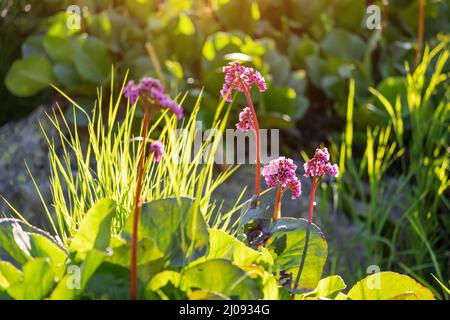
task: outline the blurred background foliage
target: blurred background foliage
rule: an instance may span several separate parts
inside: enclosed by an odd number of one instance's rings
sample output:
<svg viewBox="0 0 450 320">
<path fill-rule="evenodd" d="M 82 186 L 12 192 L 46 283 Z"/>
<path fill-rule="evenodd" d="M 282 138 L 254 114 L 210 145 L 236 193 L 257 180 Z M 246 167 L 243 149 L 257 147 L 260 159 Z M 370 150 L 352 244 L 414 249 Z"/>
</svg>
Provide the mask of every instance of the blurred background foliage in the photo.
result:
<svg viewBox="0 0 450 320">
<path fill-rule="evenodd" d="M 307 127 L 330 130 L 344 124 L 337 119 L 345 117 L 349 78 L 356 79 L 356 127 L 361 128 L 387 120 L 387 115 L 368 91 L 368 86 L 374 86 L 389 99 L 395 97 L 396 89 L 405 85 L 398 77 L 405 74 L 404 60 L 413 62 L 416 54 L 418 1 L 393 0 L 389 1 L 339 0 L 308 1 L 304 0 L 209 0 L 201 1 L 179 0 L 147 0 L 5 1 L 2 7 L 2 59 L 0 63 L 1 76 L 6 79 L 0 88 L 0 97 L 3 102 L 0 123 L 22 116 L 40 101 L 49 100 L 52 92 L 47 83 L 52 83 L 78 99 L 82 105 L 89 106 L 96 95 L 96 87 L 108 83 L 111 63 L 122 76 L 129 69 L 131 78 L 137 79 L 144 75 L 162 78 L 173 93 L 188 90 L 193 101 L 204 87 L 204 102 L 200 117 L 207 124 L 211 123 L 223 78 L 221 68 L 228 60 L 241 59 L 261 71 L 269 83 L 270 90 L 264 95 L 254 94 L 263 128 L 284 128 Z M 425 40 L 431 42 L 450 29 L 448 1 L 427 1 L 425 13 Z M 68 29 L 65 7 L 76 3 L 82 8 L 81 29 Z M 369 4 L 375 4 L 381 9 L 381 29 L 369 30 L 366 25 Z"/>
<path fill-rule="evenodd" d="M 56 85 L 89 111 L 97 94 L 98 85 L 107 91 L 111 67 L 113 63 L 118 87 L 128 69 L 132 80 L 147 75 L 161 79 L 173 95 L 188 91 L 185 107 L 193 106 L 202 91 L 202 105 L 198 117 L 208 129 L 218 104 L 223 77 L 221 67 L 229 61 L 239 59 L 256 68 L 265 76 L 268 86 L 267 93 L 252 92 L 262 128 L 282 128 L 282 154 L 295 157 L 298 150 L 307 149 L 302 155 L 305 160 L 321 142 L 328 147 L 343 173 L 336 183 L 324 183 L 320 189 L 318 222 L 332 241 L 328 266 L 330 273 L 344 274 L 351 284 L 367 272 L 360 267 L 371 264 L 412 275 L 423 284 L 432 287 L 437 297 L 448 298 L 431 274 L 447 285 L 450 272 L 450 220 L 449 167 L 450 87 L 449 78 L 450 4 L 448 0 L 424 0 L 423 39 L 418 36 L 420 21 L 419 0 L 198 0 L 86 0 L 68 1 L 46 0 L 0 0 L 0 79 L 0 125 L 23 117 L 41 104 L 52 104 L 58 96 L 48 83 Z M 66 7 L 75 3 L 83 9 L 80 29 L 68 29 Z M 376 5 L 381 11 L 381 29 L 367 27 L 369 5 Z M 302 215 L 301 201 L 286 207 L 286 215 Z M 225 198 L 246 183 L 239 180 L 237 188 L 226 185 Z M 237 104 L 244 107 L 244 97 L 238 97 Z M 240 108 L 233 108 L 231 117 L 236 117 Z M 67 118 L 72 118 L 73 109 L 68 107 Z"/>
</svg>

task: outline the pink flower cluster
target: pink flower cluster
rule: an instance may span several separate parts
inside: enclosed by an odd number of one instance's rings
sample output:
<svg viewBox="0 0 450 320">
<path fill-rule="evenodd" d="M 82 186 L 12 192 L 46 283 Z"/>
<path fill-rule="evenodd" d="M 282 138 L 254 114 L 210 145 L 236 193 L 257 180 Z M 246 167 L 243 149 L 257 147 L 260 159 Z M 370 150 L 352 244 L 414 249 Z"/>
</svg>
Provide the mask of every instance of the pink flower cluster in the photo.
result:
<svg viewBox="0 0 450 320">
<path fill-rule="evenodd" d="M 290 158 L 281 157 L 280 158 L 270 161 L 270 163 L 263 168 L 263 175 L 267 184 L 271 188 L 275 188 L 279 184 L 287 190 L 291 190 L 291 198 L 295 199 L 301 195 L 301 184 L 299 180 L 295 174 L 297 167 Z"/>
<path fill-rule="evenodd" d="M 155 141 L 150 144 L 150 149 L 154 155 L 154 162 L 160 162 L 161 159 L 165 152 L 165 150 L 163 144 L 159 141 Z"/>
<path fill-rule="evenodd" d="M 252 113 L 250 108 L 247 107 L 243 109 L 239 115 L 239 121 L 236 125 L 236 127 L 245 133 L 246 132 L 250 130 L 254 129 L 254 127 L 252 117 Z"/>
<path fill-rule="evenodd" d="M 222 88 L 221 93 L 222 97 L 226 98 L 226 102 L 232 102 L 231 94 L 231 90 L 238 90 L 239 92 L 243 92 L 250 89 L 253 84 L 256 84 L 260 92 L 264 92 L 266 89 L 266 84 L 264 79 L 260 73 L 252 68 L 243 66 L 239 62 L 235 61 L 236 62 L 230 62 L 227 66 L 223 67 L 223 71 L 225 74 L 225 81 Z"/>
<path fill-rule="evenodd" d="M 305 172 L 304 177 L 320 177 L 327 173 L 331 176 L 337 177 L 339 173 L 339 169 L 337 165 L 329 162 L 330 158 L 329 152 L 328 152 L 327 148 L 319 149 L 317 147 L 314 157 L 304 164 L 304 168 Z"/>
<path fill-rule="evenodd" d="M 139 97 L 150 97 L 157 106 L 161 108 L 167 108 L 171 110 L 177 117 L 179 119 L 183 118 L 183 110 L 181 106 L 170 98 L 169 95 L 164 92 L 164 86 L 160 82 L 160 81 L 149 77 L 143 77 L 138 85 L 134 80 L 128 81 L 123 91 L 124 96 L 129 99 L 130 103 L 135 104 Z"/>
</svg>

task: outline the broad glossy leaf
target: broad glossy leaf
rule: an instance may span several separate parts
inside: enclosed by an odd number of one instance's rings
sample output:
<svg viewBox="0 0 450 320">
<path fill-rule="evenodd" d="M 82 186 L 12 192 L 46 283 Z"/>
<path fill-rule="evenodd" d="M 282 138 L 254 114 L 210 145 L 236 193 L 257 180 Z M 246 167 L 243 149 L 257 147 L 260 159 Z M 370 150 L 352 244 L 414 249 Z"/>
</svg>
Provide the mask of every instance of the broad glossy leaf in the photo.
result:
<svg viewBox="0 0 450 320">
<path fill-rule="evenodd" d="M 345 30 L 341 29 L 336 29 L 331 31 L 323 41 L 322 44 L 322 48 L 326 54 L 332 55 L 342 59 L 346 59 L 351 60 L 353 59 L 358 60 L 363 58 L 365 52 L 366 45 L 360 37 Z"/>
<path fill-rule="evenodd" d="M 74 53 L 72 41 L 73 41 L 71 37 L 57 37 L 49 35 L 46 35 L 43 40 L 43 45 L 46 51 L 52 59 L 58 62 L 67 63 L 73 61 Z"/>
<path fill-rule="evenodd" d="M 45 56 L 39 55 L 32 55 L 25 58 L 17 60 L 13 63 L 5 78 L 5 84 L 10 91 L 17 96 L 22 97 L 28 97 L 33 95 L 46 88 L 49 88 L 50 84 L 54 82 L 54 78 L 50 61 Z"/>
<path fill-rule="evenodd" d="M 264 269 L 262 266 L 253 264 L 252 265 L 240 266 L 243 270 L 247 272 L 248 276 L 256 281 L 260 289 L 260 298 L 264 300 L 279 300 L 279 285 L 275 276 Z"/>
<path fill-rule="evenodd" d="M 190 292 L 188 295 L 188 299 L 191 300 L 230 300 L 230 299 L 222 294 L 215 292 L 204 290 L 197 290 Z"/>
<path fill-rule="evenodd" d="M 0 290 L 2 290 L 7 289 L 10 285 L 20 281 L 23 279 L 23 273 L 12 264 L 10 262 L 2 261 L 0 259 Z"/>
<path fill-rule="evenodd" d="M 208 253 L 205 259 L 222 258 L 231 260 L 234 264 L 241 265 L 258 264 L 267 267 L 273 264 L 273 259 L 269 252 L 264 248 L 260 251 L 251 248 L 247 246 L 241 241 L 229 235 L 224 231 L 213 229 L 209 229 L 210 240 L 210 244 Z"/>
<path fill-rule="evenodd" d="M 350 30 L 359 31 L 361 27 L 365 13 L 366 9 L 366 0 L 338 0 L 340 1 L 335 1 L 331 7 L 333 11 L 333 18 L 335 22 L 338 27 L 342 27 Z"/>
<path fill-rule="evenodd" d="M 335 276 L 330 276 L 320 280 L 315 289 L 312 291 L 305 294 L 304 297 L 308 299 L 313 298 L 313 299 L 324 298 L 335 299 L 339 293 L 346 288 L 346 284 L 340 276 L 334 275 Z"/>
<path fill-rule="evenodd" d="M 142 239 L 146 237 L 154 240 L 159 249 L 165 254 L 166 261 L 174 266 L 183 266 L 196 259 L 204 255 L 207 249 L 209 241 L 207 226 L 199 209 L 194 200 L 183 197 L 179 199 L 173 198 L 159 199 L 142 204 L 138 234 L 138 238 Z M 124 228 L 124 235 L 129 239 L 132 233 L 132 217 L 130 216 Z"/>
<path fill-rule="evenodd" d="M 81 37 L 77 38 L 74 46 L 75 48 L 75 55 L 74 60 L 76 69 L 82 79 L 91 82 L 91 83 L 101 85 L 105 83 L 108 79 L 109 74 L 112 62 L 106 44 L 100 39 L 91 36 L 89 37 Z"/>
<path fill-rule="evenodd" d="M 248 276 L 246 272 L 229 261 L 222 259 L 212 259 L 185 269 L 182 274 L 181 287 L 185 290 L 190 289 L 201 289 L 220 293 L 232 299 L 258 299 L 259 295 L 258 286 L 256 282 Z"/>
<path fill-rule="evenodd" d="M 54 63 L 52 69 L 55 77 L 57 81 L 65 87 L 68 88 L 72 88 L 79 84 L 79 77 L 75 69 L 72 65 L 63 63 Z"/>
<path fill-rule="evenodd" d="M 15 299 L 20 300 L 39 300 L 47 297 L 51 290 L 55 281 L 55 275 L 53 274 L 50 260 L 45 258 L 37 258 L 26 263 L 23 267 L 23 280 L 12 284 L 7 290 L 8 294 Z"/>
<path fill-rule="evenodd" d="M 257 3 L 251 0 L 221 0 L 223 1 L 218 1 L 219 5 L 216 12 L 216 15 L 225 26 L 227 30 L 242 30 L 247 33 L 252 34 L 255 23 L 259 16 L 259 12 Z"/>
<path fill-rule="evenodd" d="M 96 250 L 103 251 L 107 249 L 110 243 L 111 233 L 111 223 L 116 211 L 116 205 L 114 201 L 109 199 L 101 199 L 86 213 L 81 222 L 80 226 L 71 243 L 70 244 L 70 251 L 83 252 L 87 252 L 95 248 Z"/>
<path fill-rule="evenodd" d="M 423 286 L 413 279 L 407 276 L 392 272 L 381 272 L 370 275 L 357 283 L 355 284 L 348 293 L 348 297 L 353 300 L 388 300 L 392 299 L 397 300 L 434 300 L 435 298 L 431 290 Z"/>
<path fill-rule="evenodd" d="M 279 114 L 290 116 L 295 113 L 296 103 L 296 98 L 297 94 L 296 94 L 295 90 L 289 87 L 274 87 L 264 95 L 264 99 L 265 107 L 267 111 L 281 113 Z"/>
<path fill-rule="evenodd" d="M 106 258 L 105 252 L 94 249 L 83 254 L 77 254 L 73 261 L 69 262 L 66 270 L 66 274 L 58 284 L 51 294 L 49 299 L 60 300 L 69 300 L 78 298 L 83 291 L 91 277 Z"/>
<path fill-rule="evenodd" d="M 180 283 L 181 277 L 180 273 L 170 270 L 164 270 L 153 277 L 148 283 L 145 290 L 145 295 L 146 299 L 157 300 L 168 300 L 173 299 L 177 300 L 182 299 L 186 299 L 186 294 L 180 287 Z"/>
<path fill-rule="evenodd" d="M 158 247 L 153 239 L 148 238 L 144 238 L 138 241 L 137 252 L 137 265 L 144 265 L 150 262 L 161 259 L 165 256 Z M 131 249 L 131 244 L 125 241 L 119 245 L 112 248 L 112 254 L 107 260 L 112 263 L 126 267 L 130 267 Z"/>
<path fill-rule="evenodd" d="M 274 270 L 277 274 L 283 272 L 292 276 L 292 281 L 295 281 L 302 256 L 305 242 L 308 221 L 303 219 L 285 218 L 280 218 L 275 224 L 271 231 L 271 235 L 267 242 L 266 248 L 270 251 L 274 259 Z M 310 233 L 309 244 L 303 271 L 300 280 L 298 290 L 310 289 L 314 289 L 321 278 L 323 269 L 327 255 L 327 244 L 321 231 L 316 225 L 312 224 L 312 228 Z"/>
<path fill-rule="evenodd" d="M 29 225 L 18 219 L 0 219 L 0 259 L 14 262 L 18 264 L 23 265 L 33 258 L 49 258 L 56 263 L 63 263 L 66 255 L 65 249 L 59 244 L 57 240 L 43 230 Z"/>
<path fill-rule="evenodd" d="M 89 280 L 81 295 L 82 298 L 99 299 L 117 299 L 124 300 L 129 298 L 130 278 L 130 269 L 115 264 L 104 262 L 97 268 L 95 272 Z M 142 284 L 138 284 L 138 293 L 142 288 Z"/>
<path fill-rule="evenodd" d="M 305 0 L 291 0 L 287 2 L 288 9 L 287 13 L 294 23 L 299 27 L 303 27 L 312 23 L 318 20 L 320 15 L 327 10 L 328 0 L 317 0 L 313 1 Z"/>
</svg>

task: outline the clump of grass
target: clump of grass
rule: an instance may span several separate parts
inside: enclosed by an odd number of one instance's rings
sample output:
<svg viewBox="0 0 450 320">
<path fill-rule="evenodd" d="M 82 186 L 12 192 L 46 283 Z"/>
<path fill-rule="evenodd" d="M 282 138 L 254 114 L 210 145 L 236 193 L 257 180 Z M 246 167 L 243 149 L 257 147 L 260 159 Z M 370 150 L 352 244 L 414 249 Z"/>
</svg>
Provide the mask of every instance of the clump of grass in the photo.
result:
<svg viewBox="0 0 450 320">
<path fill-rule="evenodd" d="M 359 161 L 352 156 L 353 144 L 353 116 L 354 82 L 350 82 L 346 129 L 342 136 L 340 145 L 335 144 L 330 150 L 335 154 L 340 154 L 340 166 L 342 174 L 338 180 L 334 202 L 338 210 L 347 214 L 353 224 L 363 228 L 363 232 L 366 236 L 364 242 L 369 259 L 368 264 L 377 264 L 383 269 L 398 269 L 413 276 L 425 285 L 432 287 L 433 282 L 435 295 L 441 298 L 448 297 L 448 293 L 439 286 L 432 277 L 432 272 L 444 284 L 448 278 L 448 227 L 450 223 L 445 211 L 449 212 L 450 204 L 444 194 L 450 185 L 448 177 L 449 162 L 448 157 L 450 94 L 448 80 L 449 74 L 444 71 L 450 54 L 447 42 L 443 42 L 431 50 L 425 47 L 422 60 L 412 72 L 406 63 L 406 83 L 407 105 L 402 105 L 399 91 L 396 101 L 392 103 L 372 87 L 369 91 L 377 97 L 386 110 L 389 120 L 387 124 L 367 129 L 365 150 L 362 157 Z M 338 265 L 338 256 L 332 265 Z"/>
<path fill-rule="evenodd" d="M 70 125 L 61 109 L 56 109 L 48 116 L 58 133 L 58 138 L 61 142 L 62 156 L 51 138 L 44 133 L 49 146 L 49 158 L 51 169 L 50 184 L 53 202 L 49 205 L 42 201 L 54 232 L 65 243 L 75 234 L 85 214 L 98 200 L 106 197 L 116 201 L 118 209 L 113 221 L 113 233 L 118 234 L 132 211 L 137 177 L 138 145 L 140 140 L 138 126 L 140 122 L 136 120 L 138 111 L 136 106 L 122 104 L 122 92 L 124 84 L 116 95 L 112 78 L 109 100 L 105 101 L 101 89 L 91 115 L 86 113 L 88 137 L 87 141 L 83 143 L 76 120 Z M 223 110 L 224 102 L 219 104 L 212 127 L 216 134 L 208 137 L 194 151 L 194 140 L 198 131 L 196 124 L 201 102 L 201 95 L 197 101 L 189 118 L 181 123 L 175 117 L 163 112 L 156 118 L 148 132 L 148 137 L 153 136 L 165 144 L 166 154 L 160 162 L 147 161 L 143 178 L 142 197 L 146 201 L 175 196 L 185 196 L 199 199 L 201 211 L 209 223 L 226 229 L 232 214 L 241 208 L 237 204 L 227 213 L 219 213 L 220 206 L 212 197 L 213 191 L 235 171 L 238 167 L 229 167 L 217 174 L 214 169 L 214 158 L 221 141 L 214 137 L 221 137 L 227 122 L 229 109 Z M 56 88 L 78 111 L 83 109 L 63 92 Z M 182 134 L 175 134 L 182 127 Z M 181 105 L 186 95 L 179 100 Z M 194 161 L 203 158 L 202 162 Z"/>
</svg>

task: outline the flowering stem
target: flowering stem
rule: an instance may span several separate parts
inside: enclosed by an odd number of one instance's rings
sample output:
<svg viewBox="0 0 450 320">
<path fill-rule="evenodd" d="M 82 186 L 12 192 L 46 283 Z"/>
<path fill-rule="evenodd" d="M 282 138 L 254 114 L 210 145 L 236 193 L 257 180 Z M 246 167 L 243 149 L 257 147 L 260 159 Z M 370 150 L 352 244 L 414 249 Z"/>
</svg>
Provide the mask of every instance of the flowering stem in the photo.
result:
<svg viewBox="0 0 450 320">
<path fill-rule="evenodd" d="M 278 186 L 276 198 L 274 208 L 273 217 L 274 221 L 277 221 L 281 216 L 281 209 L 280 211 L 281 206 L 282 188 L 281 184 L 278 185 Z"/>
<path fill-rule="evenodd" d="M 136 188 L 135 193 L 135 199 L 133 217 L 133 224 L 131 245 L 130 278 L 130 299 L 135 301 L 136 297 L 137 266 L 137 244 L 138 234 L 139 212 L 142 202 L 141 196 L 143 179 L 144 167 L 146 156 L 146 148 L 148 129 L 151 119 L 147 102 L 145 99 L 142 99 L 144 108 L 144 116 L 142 132 L 142 138 L 138 166 L 138 172 Z"/>
<path fill-rule="evenodd" d="M 254 106 L 251 99 L 250 90 L 247 88 L 245 88 L 244 92 L 247 102 L 247 103 L 250 108 L 252 112 L 253 122 L 256 141 L 256 162 L 255 185 L 255 193 L 256 195 L 260 195 L 260 183 L 261 167 L 260 144 L 260 131 L 259 124 Z"/>
<path fill-rule="evenodd" d="M 312 182 L 312 188 L 310 196 L 309 211 L 308 222 L 305 239 L 305 244 L 303 250 L 302 256 L 297 275 L 294 285 L 292 289 L 293 293 L 291 295 L 292 299 L 295 299 L 295 292 L 297 289 L 300 279 L 304 266 L 306 258 L 309 242 L 310 234 L 312 223 L 313 214 L 315 199 L 315 194 L 316 188 L 318 184 L 318 178 L 316 181 L 316 177 L 313 177 Z"/>
</svg>

